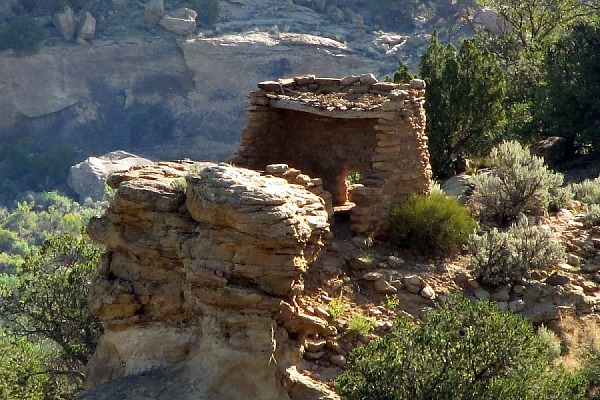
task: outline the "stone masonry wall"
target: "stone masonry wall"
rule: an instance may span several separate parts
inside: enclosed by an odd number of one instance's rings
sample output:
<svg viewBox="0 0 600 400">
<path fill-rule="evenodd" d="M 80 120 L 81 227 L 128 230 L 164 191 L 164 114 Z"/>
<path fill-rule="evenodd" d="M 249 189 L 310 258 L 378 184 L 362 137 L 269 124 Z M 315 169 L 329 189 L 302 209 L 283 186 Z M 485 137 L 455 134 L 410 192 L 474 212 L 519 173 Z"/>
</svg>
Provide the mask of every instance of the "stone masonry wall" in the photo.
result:
<svg viewBox="0 0 600 400">
<path fill-rule="evenodd" d="M 323 188 L 332 194 L 334 207 L 350 200 L 356 204 L 352 212 L 352 231 L 361 236 L 385 234 L 389 212 L 413 193 L 428 193 L 431 175 L 425 130 L 424 82 L 416 79 L 407 84 L 397 84 L 377 81 L 372 74 L 337 79 L 307 76 L 263 82 L 258 85 L 260 90 L 250 93 L 246 116 L 247 126 L 242 132 L 240 148 L 230 161 L 241 166 L 262 171 L 268 164 L 285 163 L 323 181 Z M 360 172 L 363 178 L 360 185 L 353 186 L 349 193 L 344 178 L 350 172 Z"/>
</svg>

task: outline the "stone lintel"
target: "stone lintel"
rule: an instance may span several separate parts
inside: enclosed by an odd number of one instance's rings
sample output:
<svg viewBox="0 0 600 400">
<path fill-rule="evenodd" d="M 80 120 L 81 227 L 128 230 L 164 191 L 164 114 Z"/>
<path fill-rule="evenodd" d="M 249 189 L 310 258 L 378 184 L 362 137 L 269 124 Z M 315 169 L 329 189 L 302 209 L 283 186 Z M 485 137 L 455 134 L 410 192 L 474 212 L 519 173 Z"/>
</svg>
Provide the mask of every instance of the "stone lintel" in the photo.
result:
<svg viewBox="0 0 600 400">
<path fill-rule="evenodd" d="M 332 118 L 359 119 L 376 119 L 381 118 L 383 113 L 380 109 L 372 110 L 357 110 L 323 109 L 301 103 L 297 101 L 293 100 L 274 98 L 269 98 L 269 107 L 274 108 L 285 109 L 302 112 L 305 112 Z"/>
</svg>

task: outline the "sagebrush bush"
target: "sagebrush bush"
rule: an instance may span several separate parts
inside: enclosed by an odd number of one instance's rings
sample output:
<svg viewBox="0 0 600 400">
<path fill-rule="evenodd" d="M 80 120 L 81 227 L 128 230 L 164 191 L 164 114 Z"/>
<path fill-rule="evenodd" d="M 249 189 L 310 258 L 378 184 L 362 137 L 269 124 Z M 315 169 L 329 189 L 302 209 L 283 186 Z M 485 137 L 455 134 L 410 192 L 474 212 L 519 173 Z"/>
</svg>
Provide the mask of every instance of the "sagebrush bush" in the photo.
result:
<svg viewBox="0 0 600 400">
<path fill-rule="evenodd" d="M 442 193 L 436 192 L 428 196 L 422 195 L 414 195 L 407 201 L 391 212 L 391 228 L 395 242 L 400 246 L 410 248 L 425 253 L 446 253 L 460 250 L 468 241 L 470 235 L 476 227 L 476 221 L 472 218 L 467 209 L 459 204 L 456 199 L 448 197 Z"/>
<path fill-rule="evenodd" d="M 525 216 L 503 233 L 495 228 L 482 235 L 476 234 L 471 235 L 469 242 L 468 249 L 471 254 L 469 266 L 473 269 L 475 278 L 483 284 L 493 286 L 518 282 L 531 270 L 537 269 L 544 270 L 563 261 L 566 253 L 563 245 L 552 240 L 550 233 L 537 226 L 530 226 Z"/>
<path fill-rule="evenodd" d="M 600 177 L 592 180 L 586 180 L 579 183 L 570 184 L 570 188 L 573 194 L 573 198 L 586 204 L 600 204 Z"/>
<path fill-rule="evenodd" d="M 549 210 L 555 212 L 561 209 L 565 208 L 569 206 L 574 197 L 573 193 L 570 187 L 560 187 L 550 191 Z"/>
<path fill-rule="evenodd" d="M 469 205 L 482 221 L 497 223 L 506 226 L 516 219 L 521 213 L 539 215 L 547 212 L 552 192 L 556 192 L 563 182 L 563 174 L 553 173 L 547 168 L 541 158 L 531 154 L 529 150 L 514 141 L 507 141 L 492 150 L 490 158 L 495 166 L 494 173 L 474 176 L 472 183 L 476 186 Z"/>
<path fill-rule="evenodd" d="M 555 359 L 560 356 L 562 349 L 561 341 L 559 337 L 552 331 L 542 324 L 538 329 L 537 334 L 538 339 L 541 343 L 542 347 L 547 349 L 547 355 L 550 361 Z"/>
<path fill-rule="evenodd" d="M 600 204 L 587 204 L 584 209 L 584 212 L 586 216 L 586 220 L 590 223 L 595 226 L 600 225 Z"/>
</svg>

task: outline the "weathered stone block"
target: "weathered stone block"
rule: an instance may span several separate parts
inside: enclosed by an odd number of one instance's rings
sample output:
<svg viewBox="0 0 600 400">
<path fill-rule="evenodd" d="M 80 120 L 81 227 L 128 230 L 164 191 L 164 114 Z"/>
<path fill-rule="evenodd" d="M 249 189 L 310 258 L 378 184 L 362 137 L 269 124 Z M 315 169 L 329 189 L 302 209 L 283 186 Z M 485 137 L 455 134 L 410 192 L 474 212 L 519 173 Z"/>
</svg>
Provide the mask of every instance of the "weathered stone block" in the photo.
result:
<svg viewBox="0 0 600 400">
<path fill-rule="evenodd" d="M 76 23 L 74 11 L 71 7 L 67 6 L 64 11 L 54 14 L 53 19 L 53 23 L 65 40 L 69 41 L 73 39 L 75 35 L 76 29 Z"/>
</svg>

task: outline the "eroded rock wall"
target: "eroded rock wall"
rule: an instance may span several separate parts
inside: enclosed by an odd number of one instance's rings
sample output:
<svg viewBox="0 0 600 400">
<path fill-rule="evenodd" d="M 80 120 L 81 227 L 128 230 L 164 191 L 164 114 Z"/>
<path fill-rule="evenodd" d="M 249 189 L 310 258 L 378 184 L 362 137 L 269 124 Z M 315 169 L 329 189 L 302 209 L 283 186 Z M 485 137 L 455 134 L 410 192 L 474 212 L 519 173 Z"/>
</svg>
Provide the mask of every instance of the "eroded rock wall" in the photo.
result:
<svg viewBox="0 0 600 400">
<path fill-rule="evenodd" d="M 193 399 L 287 399 L 289 391 L 306 397 L 306 391 L 297 391 L 292 367 L 300 358 L 301 346 L 305 335 L 317 333 L 325 336 L 332 333 L 324 320 L 303 314 L 294 301 L 303 291 L 302 275 L 316 258 L 325 238 L 329 237 L 328 215 L 322 199 L 298 185 L 289 184 L 286 180 L 223 164 L 160 163 L 112 177 L 108 183 L 119 189 L 105 216 L 89 221 L 88 234 L 108 248 L 100 266 L 100 276 L 91 288 L 90 309 L 102 319 L 106 330 L 88 366 L 88 384 L 92 386 L 118 379 L 107 386 L 99 386 L 82 395 L 82 399 L 126 398 Z M 133 390 L 130 381 L 145 382 Z"/>
<path fill-rule="evenodd" d="M 376 63 L 354 53 L 340 42 L 309 35 L 253 33 L 227 35 L 215 38 L 192 38 L 178 42 L 167 37 L 133 36 L 123 41 L 99 39 L 85 45 L 43 47 L 34 55 L 19 58 L 11 51 L 0 53 L 0 135 L 5 143 L 16 144 L 24 141 L 40 144 L 30 152 L 46 152 L 65 147 L 77 153 L 81 160 L 119 149 L 156 159 L 176 159 L 185 158 L 222 161 L 234 151 L 242 127 L 245 97 L 258 81 L 291 73 L 296 74 L 315 72 L 323 74 L 347 73 L 375 69 Z"/>
</svg>

